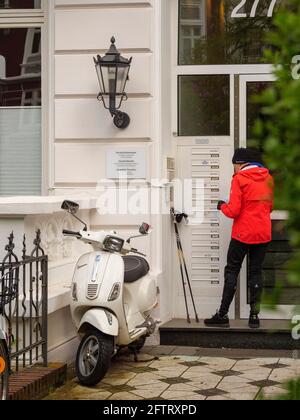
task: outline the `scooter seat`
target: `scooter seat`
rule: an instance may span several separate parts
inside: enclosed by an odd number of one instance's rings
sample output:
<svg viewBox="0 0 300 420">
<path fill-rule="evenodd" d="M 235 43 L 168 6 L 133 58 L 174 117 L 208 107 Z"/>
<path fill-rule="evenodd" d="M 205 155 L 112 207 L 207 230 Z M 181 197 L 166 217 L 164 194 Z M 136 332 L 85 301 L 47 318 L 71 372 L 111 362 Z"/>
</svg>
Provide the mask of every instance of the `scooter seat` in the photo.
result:
<svg viewBox="0 0 300 420">
<path fill-rule="evenodd" d="M 123 258 L 125 266 L 124 282 L 127 283 L 133 283 L 137 281 L 149 273 L 150 268 L 148 263 L 144 258 L 136 256 L 125 256 Z"/>
</svg>

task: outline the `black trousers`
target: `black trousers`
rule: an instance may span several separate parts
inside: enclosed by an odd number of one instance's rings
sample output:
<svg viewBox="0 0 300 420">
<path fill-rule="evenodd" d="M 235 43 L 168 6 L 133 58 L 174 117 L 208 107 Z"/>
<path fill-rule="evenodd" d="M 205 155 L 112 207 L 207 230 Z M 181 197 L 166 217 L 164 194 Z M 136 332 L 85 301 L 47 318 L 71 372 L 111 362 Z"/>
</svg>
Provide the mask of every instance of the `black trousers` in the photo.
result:
<svg viewBox="0 0 300 420">
<path fill-rule="evenodd" d="M 251 312 L 254 314 L 259 314 L 260 310 L 260 306 L 263 287 L 262 268 L 267 250 L 269 244 L 265 244 L 251 245 L 239 242 L 239 241 L 232 239 L 229 247 L 227 261 L 227 265 L 225 269 L 225 282 L 221 307 L 219 312 L 224 315 L 228 313 L 231 304 L 234 298 L 237 288 L 238 279 L 243 262 L 246 255 L 249 255 L 249 276 L 250 296 Z"/>
</svg>

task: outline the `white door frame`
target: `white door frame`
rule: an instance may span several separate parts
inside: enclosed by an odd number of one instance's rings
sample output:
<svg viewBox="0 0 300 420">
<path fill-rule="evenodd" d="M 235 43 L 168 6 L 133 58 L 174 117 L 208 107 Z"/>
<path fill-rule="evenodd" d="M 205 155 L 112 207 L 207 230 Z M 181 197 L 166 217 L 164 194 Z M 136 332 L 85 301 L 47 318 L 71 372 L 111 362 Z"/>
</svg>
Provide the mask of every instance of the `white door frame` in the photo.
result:
<svg viewBox="0 0 300 420">
<path fill-rule="evenodd" d="M 179 31 L 178 0 L 169 0 L 170 11 L 171 15 L 171 42 L 172 40 L 170 59 L 170 65 L 172 74 L 171 83 L 171 135 L 173 146 L 173 153 L 175 157 L 178 147 L 184 145 L 198 145 L 204 138 L 200 136 L 194 137 L 178 137 L 178 77 L 182 75 L 230 75 L 230 136 L 221 138 L 212 137 L 208 138 L 211 145 L 222 145 L 230 144 L 234 145 L 234 136 L 235 112 L 239 113 L 240 125 L 240 145 L 245 147 L 247 138 L 246 113 L 245 111 L 247 103 L 246 92 L 246 84 L 250 81 L 271 81 L 275 79 L 272 75 L 273 70 L 273 66 L 269 64 L 227 65 L 178 65 L 178 43 Z M 286 318 L 290 318 L 291 307 L 280 307 L 276 314 L 272 313 L 262 314 L 267 318 L 278 318 L 282 319 Z M 240 76 L 240 109 L 236 109 L 235 87 L 234 89 L 235 76 Z M 241 318 L 249 316 L 246 298 L 245 289 L 241 296 Z M 179 282 L 174 281 L 174 285 L 172 293 L 174 308 L 174 302 L 178 302 L 178 298 L 181 286 Z M 283 220 L 287 217 L 285 212 L 274 212 L 272 216 L 274 220 Z M 175 264 L 173 264 L 173 277 L 176 278 L 178 274 L 178 270 Z M 246 272 L 244 265 L 242 275 L 245 280 Z M 178 258 L 174 247 L 174 258 Z M 234 303 L 231 310 L 234 312 Z"/>
<path fill-rule="evenodd" d="M 240 95 L 239 110 L 240 132 L 240 147 L 247 147 L 247 83 L 256 82 L 274 82 L 276 79 L 273 74 L 249 74 L 247 75 L 240 75 L 239 88 Z M 247 303 L 247 266 L 245 261 L 243 265 L 241 273 L 240 292 L 240 306 L 241 318 L 248 318 L 250 309 L 250 307 Z M 261 313 L 262 318 L 267 319 L 291 319 L 294 306 L 287 306 L 279 305 L 276 311 L 272 311 L 264 308 Z M 272 220 L 287 220 L 287 213 L 282 211 L 274 211 L 272 214 Z"/>
</svg>

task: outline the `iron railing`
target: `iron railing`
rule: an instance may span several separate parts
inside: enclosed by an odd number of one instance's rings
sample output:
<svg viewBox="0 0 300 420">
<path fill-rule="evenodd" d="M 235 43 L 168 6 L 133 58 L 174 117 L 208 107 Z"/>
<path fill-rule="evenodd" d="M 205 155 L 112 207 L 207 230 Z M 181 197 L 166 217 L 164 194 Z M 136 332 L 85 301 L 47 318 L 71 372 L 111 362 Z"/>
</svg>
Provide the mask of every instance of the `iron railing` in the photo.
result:
<svg viewBox="0 0 300 420">
<path fill-rule="evenodd" d="M 27 255 L 26 239 L 24 235 L 22 254 L 20 261 L 15 253 L 14 237 L 13 233 L 9 236 L 7 245 L 5 249 L 7 253 L 0 265 L 0 314 L 7 320 L 8 345 L 13 369 L 17 371 L 21 368 L 32 365 L 36 363 L 43 363 L 46 367 L 47 363 L 47 349 L 48 333 L 47 329 L 48 303 L 48 258 L 41 247 L 41 233 L 38 229 L 34 242 L 34 247 L 31 253 Z"/>
</svg>

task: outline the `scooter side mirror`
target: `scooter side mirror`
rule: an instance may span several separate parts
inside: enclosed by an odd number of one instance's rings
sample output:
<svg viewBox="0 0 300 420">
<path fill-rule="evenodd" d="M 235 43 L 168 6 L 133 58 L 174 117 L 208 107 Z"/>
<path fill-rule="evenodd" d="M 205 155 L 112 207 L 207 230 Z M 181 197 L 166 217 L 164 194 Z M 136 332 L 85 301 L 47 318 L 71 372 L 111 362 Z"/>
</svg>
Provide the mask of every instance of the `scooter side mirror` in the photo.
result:
<svg viewBox="0 0 300 420">
<path fill-rule="evenodd" d="M 75 214 L 78 213 L 78 212 L 80 208 L 79 204 L 76 203 L 68 200 L 65 200 L 62 205 L 61 208 L 61 209 L 66 211 L 70 214 L 81 223 L 84 225 L 84 231 L 88 231 L 87 224 L 83 221 Z"/>
<path fill-rule="evenodd" d="M 80 207 L 79 204 L 76 203 L 68 200 L 65 200 L 62 205 L 61 208 L 61 209 L 66 211 L 71 214 L 74 215 L 78 212 Z"/>
<path fill-rule="evenodd" d="M 146 223 L 144 223 L 140 226 L 139 231 L 139 233 L 142 235 L 146 235 L 148 234 L 150 229 L 150 225 Z"/>
</svg>

